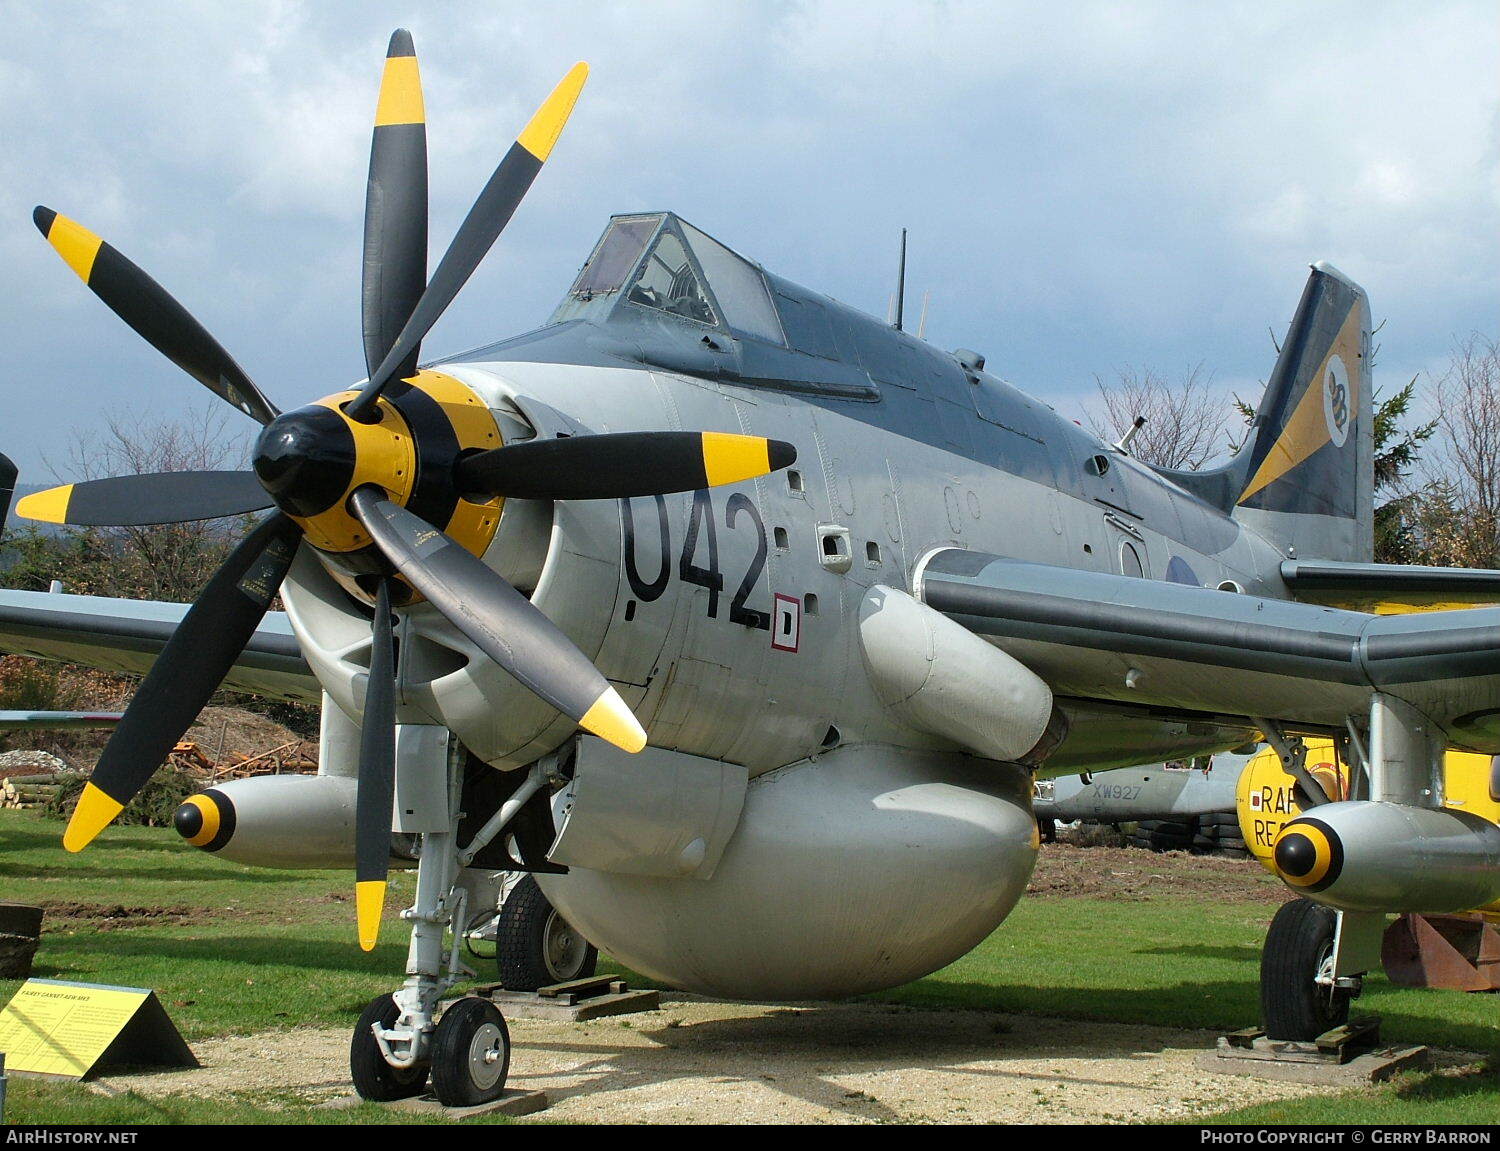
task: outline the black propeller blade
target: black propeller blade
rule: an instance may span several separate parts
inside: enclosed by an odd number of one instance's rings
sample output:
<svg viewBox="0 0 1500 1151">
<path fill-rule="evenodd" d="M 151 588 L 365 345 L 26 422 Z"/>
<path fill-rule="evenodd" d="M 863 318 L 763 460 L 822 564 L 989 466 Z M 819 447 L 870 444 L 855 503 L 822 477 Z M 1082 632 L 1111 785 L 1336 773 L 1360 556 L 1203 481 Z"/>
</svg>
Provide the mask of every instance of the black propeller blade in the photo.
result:
<svg viewBox="0 0 1500 1151">
<path fill-rule="evenodd" d="M 729 433 L 643 432 L 605 434 L 525 442 L 481 452 L 462 460 L 457 469 L 457 483 L 462 491 L 535 499 L 602 499 L 666 494 L 732 483 L 761 476 L 796 462 L 796 448 L 783 441 Z"/>
<path fill-rule="evenodd" d="M 352 418 L 369 420 L 376 399 L 391 380 L 397 377 L 397 369 L 418 353 L 420 343 L 480 263 L 510 219 L 551 152 L 588 76 L 587 64 L 576 64 L 549 96 L 503 158 L 463 222 L 394 344 L 347 411 Z"/>
<path fill-rule="evenodd" d="M 365 217 L 362 286 L 362 327 L 367 370 L 372 376 L 394 346 L 405 323 L 412 314 L 425 288 L 427 267 L 428 191 L 425 114 L 417 58 L 410 33 L 401 28 L 392 35 L 387 54 L 372 139 Z M 393 370 L 394 378 L 403 378 L 414 373 L 419 349 L 416 345 Z"/>
<path fill-rule="evenodd" d="M 367 485 L 350 496 L 352 510 L 388 560 L 450 622 L 488 656 L 538 696 L 589 731 L 631 752 L 645 746 L 645 735 L 631 711 L 588 658 L 541 611 L 478 558 L 430 524 L 385 498 L 380 490 Z"/>
<path fill-rule="evenodd" d="M 497 240 L 556 144 L 588 76 L 585 63 L 571 69 L 506 152 L 427 283 L 427 176 L 425 116 L 418 66 L 410 35 L 399 29 L 390 40 L 372 139 L 366 207 L 361 312 L 369 381 L 350 405 L 320 404 L 283 417 L 226 351 L 178 302 L 133 263 L 82 226 L 43 207 L 33 216 L 41 232 L 90 289 L 147 341 L 214 392 L 269 428 L 257 450 L 258 473 L 204 472 L 132 476 L 65 486 L 32 496 L 17 509 L 31 518 L 84 525 L 142 525 L 212 518 L 275 505 L 283 510 L 261 523 L 231 554 L 187 613 L 139 688 L 87 784 L 63 838 L 68 850 L 81 850 L 119 813 L 161 763 L 227 674 L 260 622 L 292 562 L 306 525 L 352 510 L 389 564 L 490 658 L 582 727 L 632 752 L 645 746 L 645 733 L 613 686 L 548 618 L 472 553 L 389 498 L 380 483 L 403 476 L 402 464 L 360 440 L 339 412 L 364 423 L 379 423 L 378 400 L 391 381 L 414 373 L 423 339 Z M 760 475 L 795 458 L 789 445 L 744 436 L 676 434 L 527 446 L 476 456 L 467 467 L 475 488 L 573 499 L 683 490 Z M 378 588 L 361 742 L 357 812 L 356 890 L 361 945 L 370 950 L 376 942 L 385 889 L 394 785 L 396 692 L 390 574 L 386 574 Z"/>
<path fill-rule="evenodd" d="M 104 303 L 158 351 L 213 392 L 264 425 L 279 413 L 231 356 L 198 321 L 159 284 L 117 250 L 74 221 L 40 205 L 32 213 L 36 226 L 68 265 Z"/>
<path fill-rule="evenodd" d="M 96 480 L 61 486 L 28 495 L 17 503 L 17 514 L 37 521 L 78 526 L 138 526 L 182 523 L 244 514 L 272 507 L 273 501 L 253 471 L 199 471 L 138 474 Z"/>
<path fill-rule="evenodd" d="M 223 680 L 264 616 L 294 558 L 302 529 L 280 512 L 268 518 L 240 543 L 217 571 L 157 657 L 104 750 L 80 798 L 64 836 L 64 847 L 73 852 L 81 850 L 114 818 L 159 767 Z"/>
<path fill-rule="evenodd" d="M 356 809 L 356 904 L 359 939 L 362 950 L 372 951 L 377 941 L 386 887 L 391 841 L 395 764 L 395 687 L 394 642 L 388 579 L 380 579 L 373 623 L 373 642 L 362 717 Z"/>
</svg>

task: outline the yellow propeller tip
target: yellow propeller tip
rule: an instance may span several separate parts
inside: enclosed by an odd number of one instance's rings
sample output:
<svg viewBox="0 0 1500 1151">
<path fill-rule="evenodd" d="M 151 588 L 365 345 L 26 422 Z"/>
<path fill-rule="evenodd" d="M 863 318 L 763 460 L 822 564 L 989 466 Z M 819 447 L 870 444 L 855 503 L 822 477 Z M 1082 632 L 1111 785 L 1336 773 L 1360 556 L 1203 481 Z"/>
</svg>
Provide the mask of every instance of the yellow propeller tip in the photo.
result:
<svg viewBox="0 0 1500 1151">
<path fill-rule="evenodd" d="M 714 487 L 760 477 L 773 470 L 769 441 L 761 437 L 730 433 L 704 432 L 702 436 L 703 463 L 707 486 Z"/>
<path fill-rule="evenodd" d="M 372 951 L 377 944 L 387 884 L 383 879 L 356 882 L 356 910 L 360 949 L 367 952 Z"/>
<path fill-rule="evenodd" d="M 20 517 L 36 521 L 57 524 L 67 523 L 67 513 L 74 486 L 70 484 L 30 494 L 19 500 L 15 506 L 15 512 Z"/>
<path fill-rule="evenodd" d="M 539 161 L 544 163 L 550 155 L 571 113 L 588 76 L 589 68 L 585 62 L 578 62 L 569 71 L 543 103 L 517 138 L 517 143 Z"/>
<path fill-rule="evenodd" d="M 63 845 L 68 851 L 76 853 L 84 849 L 123 810 L 123 805 L 91 783 L 87 783 L 81 794 L 63 837 Z"/>
<path fill-rule="evenodd" d="M 47 240 L 85 284 L 89 283 L 94 263 L 103 245 L 101 238 L 71 219 L 39 206 L 33 214 L 34 221 Z"/>
<path fill-rule="evenodd" d="M 583 729 L 631 753 L 637 753 L 645 747 L 647 742 L 646 733 L 631 710 L 613 687 L 609 687 L 599 697 L 578 723 Z"/>
<path fill-rule="evenodd" d="M 425 123 L 425 107 L 417 58 L 414 54 L 389 55 L 385 63 L 375 119 L 375 127 Z"/>
</svg>

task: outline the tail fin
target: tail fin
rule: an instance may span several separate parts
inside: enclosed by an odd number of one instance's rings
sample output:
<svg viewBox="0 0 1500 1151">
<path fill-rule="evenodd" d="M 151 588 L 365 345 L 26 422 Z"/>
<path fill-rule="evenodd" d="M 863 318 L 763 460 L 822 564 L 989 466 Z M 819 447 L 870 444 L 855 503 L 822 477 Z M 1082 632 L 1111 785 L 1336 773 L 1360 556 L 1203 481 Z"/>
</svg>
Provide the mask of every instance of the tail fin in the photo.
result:
<svg viewBox="0 0 1500 1151">
<path fill-rule="evenodd" d="M 18 470 L 12 461 L 4 455 L 0 453 L 0 532 L 4 529 L 18 474 Z"/>
<path fill-rule="evenodd" d="M 1174 473 L 1172 478 L 1233 515 L 1238 520 L 1295 557 L 1369 562 L 1373 552 L 1373 402 L 1370 363 L 1370 312 L 1365 291 L 1327 263 L 1315 263 L 1251 427 L 1249 439 L 1230 463 L 1213 471 L 1192 474 Z"/>
</svg>

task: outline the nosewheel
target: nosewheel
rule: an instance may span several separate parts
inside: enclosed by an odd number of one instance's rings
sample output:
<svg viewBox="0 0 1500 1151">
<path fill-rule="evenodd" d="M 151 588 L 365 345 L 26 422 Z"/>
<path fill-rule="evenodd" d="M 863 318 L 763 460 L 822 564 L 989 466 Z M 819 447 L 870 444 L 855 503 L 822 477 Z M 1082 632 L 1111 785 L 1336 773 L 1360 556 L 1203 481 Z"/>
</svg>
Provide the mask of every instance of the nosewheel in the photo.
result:
<svg viewBox="0 0 1500 1151">
<path fill-rule="evenodd" d="M 492 1102 L 501 1096 L 506 1085 L 510 1056 L 510 1041 L 507 1028 L 500 1011 L 489 1000 L 471 996 L 459 1000 L 447 1009 L 438 1022 L 431 1047 L 432 1085 L 439 1102 L 448 1107 L 467 1107 Z"/>
<path fill-rule="evenodd" d="M 424 1062 L 405 1069 L 394 1067 L 385 1058 L 375 1037 L 374 1028 L 391 1029 L 398 1021 L 400 1012 L 392 996 L 386 993 L 373 1000 L 362 1014 L 352 1036 L 350 1055 L 351 1076 L 357 1092 L 364 1099 L 377 1102 L 389 1102 L 422 1094 L 428 1078 L 428 1067 Z"/>
</svg>

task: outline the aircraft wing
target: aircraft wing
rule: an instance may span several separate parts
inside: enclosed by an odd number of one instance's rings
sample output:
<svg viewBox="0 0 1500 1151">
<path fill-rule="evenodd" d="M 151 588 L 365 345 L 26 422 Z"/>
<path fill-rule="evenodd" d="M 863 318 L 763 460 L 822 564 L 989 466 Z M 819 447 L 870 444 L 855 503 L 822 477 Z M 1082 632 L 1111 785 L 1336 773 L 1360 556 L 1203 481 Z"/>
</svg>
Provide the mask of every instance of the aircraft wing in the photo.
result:
<svg viewBox="0 0 1500 1151">
<path fill-rule="evenodd" d="M 1428 610 L 1453 610 L 1489 604 L 1500 604 L 1500 572 L 1495 570 L 1357 563 L 1316 560 L 1290 560 L 1281 564 L 1280 574 L 1298 601 L 1382 614 Z"/>
<path fill-rule="evenodd" d="M 0 731 L 41 729 L 48 730 L 65 730 L 112 727 L 121 719 L 121 713 L 62 711 L 2 710 L 0 714 Z"/>
<path fill-rule="evenodd" d="M 997 646 L 1039 674 L 1058 695 L 1220 715 L 1269 716 L 1295 724 L 1342 729 L 1347 716 L 1366 714 L 1372 688 L 1406 700 L 1441 726 L 1454 746 L 1493 754 L 1500 751 L 1500 608 L 1384 616 L 1103 573 L 1058 568 L 958 549 L 945 549 L 930 557 L 919 577 L 918 598 Z"/>
<path fill-rule="evenodd" d="M 141 674 L 147 671 L 190 605 L 38 592 L 0 590 L 0 651 L 77 663 L 105 670 Z M 304 660 L 285 613 L 268 613 L 223 683 L 236 690 L 315 703 L 321 699 L 320 687 Z"/>
</svg>

